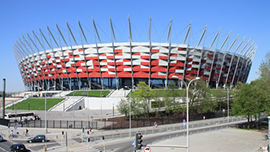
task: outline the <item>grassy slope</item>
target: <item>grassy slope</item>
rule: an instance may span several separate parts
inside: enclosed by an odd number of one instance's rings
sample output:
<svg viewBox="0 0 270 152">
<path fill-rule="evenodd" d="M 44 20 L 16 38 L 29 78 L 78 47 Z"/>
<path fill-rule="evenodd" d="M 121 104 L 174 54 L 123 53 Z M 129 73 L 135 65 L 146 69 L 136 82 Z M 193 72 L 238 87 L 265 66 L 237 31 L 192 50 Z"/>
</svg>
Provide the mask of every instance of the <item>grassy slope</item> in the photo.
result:
<svg viewBox="0 0 270 152">
<path fill-rule="evenodd" d="M 5 109 L 10 109 L 15 110 L 17 107 L 17 110 L 28 110 L 28 102 L 29 102 L 29 106 L 30 108 L 29 110 L 46 110 L 45 109 L 45 98 L 28 98 L 28 99 L 18 103 L 14 105 L 7 108 Z M 54 106 L 55 105 L 65 99 L 63 98 L 48 98 L 46 99 L 47 101 L 47 110 Z"/>
</svg>

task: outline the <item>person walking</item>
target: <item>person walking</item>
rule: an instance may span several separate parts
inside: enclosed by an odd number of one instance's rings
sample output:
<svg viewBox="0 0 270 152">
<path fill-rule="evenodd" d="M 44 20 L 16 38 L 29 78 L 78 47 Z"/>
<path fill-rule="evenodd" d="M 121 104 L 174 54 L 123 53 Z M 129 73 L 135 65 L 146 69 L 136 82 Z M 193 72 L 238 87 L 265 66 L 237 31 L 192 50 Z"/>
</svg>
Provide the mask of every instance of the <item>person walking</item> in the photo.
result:
<svg viewBox="0 0 270 152">
<path fill-rule="evenodd" d="M 29 135 L 28 134 L 28 129 L 26 129 L 26 133 L 25 136 Z"/>
<path fill-rule="evenodd" d="M 157 124 L 155 120 L 154 125 L 157 129 Z"/>
</svg>

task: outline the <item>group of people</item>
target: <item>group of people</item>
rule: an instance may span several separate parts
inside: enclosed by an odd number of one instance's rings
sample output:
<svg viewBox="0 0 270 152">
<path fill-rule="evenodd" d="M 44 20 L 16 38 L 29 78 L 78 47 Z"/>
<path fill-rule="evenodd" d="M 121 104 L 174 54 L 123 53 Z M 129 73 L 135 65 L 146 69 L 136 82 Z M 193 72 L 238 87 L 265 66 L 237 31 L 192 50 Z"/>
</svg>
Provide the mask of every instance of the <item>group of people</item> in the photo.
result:
<svg viewBox="0 0 270 152">
<path fill-rule="evenodd" d="M 13 137 L 15 137 L 15 135 L 20 135 L 19 134 L 19 132 L 15 132 L 17 133 L 15 134 L 13 130 L 11 130 L 10 136 Z M 29 131 L 27 130 L 29 129 L 26 129 L 25 134 L 25 136 L 27 136 Z"/>
</svg>

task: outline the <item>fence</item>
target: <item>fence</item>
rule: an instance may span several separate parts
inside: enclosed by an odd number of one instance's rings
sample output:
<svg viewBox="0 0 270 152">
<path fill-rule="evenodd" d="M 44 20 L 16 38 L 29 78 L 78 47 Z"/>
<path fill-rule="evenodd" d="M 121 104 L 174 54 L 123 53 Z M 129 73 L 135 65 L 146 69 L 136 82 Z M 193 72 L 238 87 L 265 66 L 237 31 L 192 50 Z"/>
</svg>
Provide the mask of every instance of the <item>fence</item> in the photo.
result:
<svg viewBox="0 0 270 152">
<path fill-rule="evenodd" d="M 101 129 L 120 129 L 129 128 L 129 119 L 121 119 L 123 120 L 113 121 L 93 121 L 95 120 L 89 121 L 80 121 L 72 120 L 74 121 L 66 120 L 47 120 L 47 128 L 61 128 L 80 129 L 84 128 Z M 166 124 L 181 123 L 186 118 L 185 114 L 184 116 L 176 117 L 165 117 L 146 119 L 133 119 L 131 120 L 132 128 L 145 127 L 149 126 L 153 126 L 155 121 L 158 125 Z M 45 121 L 43 120 L 35 120 L 31 121 L 28 121 L 24 123 L 13 122 L 9 122 L 10 127 L 15 126 L 27 127 L 40 128 L 44 128 L 45 126 Z M 204 116 L 206 119 L 223 117 L 228 116 L 222 112 L 215 112 L 210 113 L 196 114 L 190 115 L 190 121 L 201 120 L 202 120 Z"/>
</svg>

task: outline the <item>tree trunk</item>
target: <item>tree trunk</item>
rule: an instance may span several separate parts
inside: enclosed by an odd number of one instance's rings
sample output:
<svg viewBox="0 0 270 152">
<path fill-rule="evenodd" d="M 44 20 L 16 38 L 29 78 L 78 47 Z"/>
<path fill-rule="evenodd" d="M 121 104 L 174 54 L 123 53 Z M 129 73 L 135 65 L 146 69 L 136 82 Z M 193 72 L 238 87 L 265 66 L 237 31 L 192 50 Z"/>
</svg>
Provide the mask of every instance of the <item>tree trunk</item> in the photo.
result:
<svg viewBox="0 0 270 152">
<path fill-rule="evenodd" d="M 248 122 L 248 128 L 250 128 L 250 116 L 249 115 L 247 116 Z"/>
</svg>

